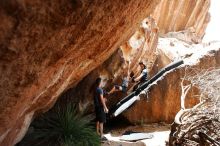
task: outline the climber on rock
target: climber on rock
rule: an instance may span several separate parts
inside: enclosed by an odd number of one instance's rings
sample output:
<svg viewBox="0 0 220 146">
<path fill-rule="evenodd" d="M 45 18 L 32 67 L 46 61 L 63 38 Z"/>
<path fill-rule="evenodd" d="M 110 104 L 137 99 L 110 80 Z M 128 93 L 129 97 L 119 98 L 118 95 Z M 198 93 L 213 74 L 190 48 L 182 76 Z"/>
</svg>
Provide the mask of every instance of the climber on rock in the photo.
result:
<svg viewBox="0 0 220 146">
<path fill-rule="evenodd" d="M 127 66 L 128 65 L 127 71 L 126 69 L 124 70 L 123 71 L 123 77 L 122 84 L 120 85 L 114 85 L 114 87 L 107 93 L 110 94 L 111 94 L 117 91 L 123 91 L 121 92 L 126 93 L 127 91 L 128 86 L 130 79 L 131 78 L 132 78 L 134 74 L 132 73 L 134 72 L 130 73 L 130 62 L 128 61 L 127 60 L 125 65 Z"/>
<path fill-rule="evenodd" d="M 94 98 L 95 111 L 96 117 L 96 128 L 97 134 L 99 134 L 100 135 L 102 140 L 106 138 L 103 137 L 103 125 L 106 121 L 106 113 L 108 113 L 108 109 L 105 102 L 106 102 L 106 101 L 103 95 L 104 93 L 103 94 L 103 89 L 101 87 L 101 82 L 102 82 L 101 78 L 97 78 L 95 82 L 95 83 L 91 89 L 92 89 Z"/>
<path fill-rule="evenodd" d="M 137 89 L 140 85 L 146 81 L 147 81 L 147 77 L 148 75 L 146 66 L 143 62 L 139 62 L 139 66 L 141 67 L 141 73 L 138 77 L 134 78 L 133 77 L 133 82 L 139 82 L 134 86 L 133 91 Z"/>
</svg>

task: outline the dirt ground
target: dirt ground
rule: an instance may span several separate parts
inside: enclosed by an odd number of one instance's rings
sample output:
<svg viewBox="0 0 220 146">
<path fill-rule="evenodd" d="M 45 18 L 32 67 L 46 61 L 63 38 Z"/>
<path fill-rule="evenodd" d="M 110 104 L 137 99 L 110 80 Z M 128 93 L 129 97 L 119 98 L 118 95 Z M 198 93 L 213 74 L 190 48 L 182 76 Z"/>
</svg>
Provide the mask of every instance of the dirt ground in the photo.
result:
<svg viewBox="0 0 220 146">
<path fill-rule="evenodd" d="M 142 125 L 130 126 L 121 128 L 119 127 L 114 128 L 116 129 L 111 129 L 108 133 L 115 137 L 122 136 L 123 134 L 124 133 L 128 131 L 139 132 L 149 133 L 158 132 L 169 131 L 170 129 L 170 125 L 162 123 L 154 123 L 156 124 Z M 146 146 L 148 145 L 147 142 L 140 141 L 134 142 L 116 141 L 107 141 L 103 143 L 100 145 L 105 146 Z M 152 141 L 157 141 L 158 141 L 158 137 L 152 137 L 154 138 L 150 139 L 151 142 L 150 141 L 149 146 L 150 144 L 151 143 L 152 146 Z M 165 142 L 164 140 L 164 144 L 165 146 Z M 160 146 L 162 146 L 161 143 Z"/>
</svg>

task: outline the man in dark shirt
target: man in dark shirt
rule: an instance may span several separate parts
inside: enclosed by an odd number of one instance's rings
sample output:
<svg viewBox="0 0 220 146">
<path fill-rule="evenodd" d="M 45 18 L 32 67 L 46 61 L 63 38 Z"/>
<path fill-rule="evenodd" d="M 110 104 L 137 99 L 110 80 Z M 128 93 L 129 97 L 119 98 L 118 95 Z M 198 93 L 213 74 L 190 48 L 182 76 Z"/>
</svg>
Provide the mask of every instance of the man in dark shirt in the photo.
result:
<svg viewBox="0 0 220 146">
<path fill-rule="evenodd" d="M 96 81 L 95 86 L 94 101 L 96 117 L 96 128 L 98 135 L 99 133 L 102 139 L 103 137 L 103 123 L 107 122 L 106 121 L 106 113 L 108 113 L 108 109 L 105 103 L 105 101 L 103 95 L 103 89 L 101 87 L 101 78 L 97 78 Z"/>
</svg>

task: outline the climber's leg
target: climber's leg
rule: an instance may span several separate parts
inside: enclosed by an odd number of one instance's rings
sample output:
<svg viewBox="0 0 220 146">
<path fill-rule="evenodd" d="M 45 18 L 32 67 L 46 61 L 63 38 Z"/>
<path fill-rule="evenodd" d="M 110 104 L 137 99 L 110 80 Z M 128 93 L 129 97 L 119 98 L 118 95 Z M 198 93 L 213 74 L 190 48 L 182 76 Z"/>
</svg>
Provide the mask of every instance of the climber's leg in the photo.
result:
<svg viewBox="0 0 220 146">
<path fill-rule="evenodd" d="M 134 86 L 132 91 L 134 91 L 139 87 L 140 83 L 139 81 L 135 86 Z"/>
<path fill-rule="evenodd" d="M 96 123 L 96 131 L 98 135 L 102 134 L 100 132 L 100 124 L 98 120 Z"/>
<path fill-rule="evenodd" d="M 115 92 L 116 91 L 122 91 L 122 87 L 118 85 L 114 85 L 114 87 L 107 93 L 110 94 L 111 94 Z"/>
<path fill-rule="evenodd" d="M 100 128 L 99 126 L 100 130 L 100 136 L 103 137 L 103 123 L 101 123 L 99 124 Z"/>
</svg>

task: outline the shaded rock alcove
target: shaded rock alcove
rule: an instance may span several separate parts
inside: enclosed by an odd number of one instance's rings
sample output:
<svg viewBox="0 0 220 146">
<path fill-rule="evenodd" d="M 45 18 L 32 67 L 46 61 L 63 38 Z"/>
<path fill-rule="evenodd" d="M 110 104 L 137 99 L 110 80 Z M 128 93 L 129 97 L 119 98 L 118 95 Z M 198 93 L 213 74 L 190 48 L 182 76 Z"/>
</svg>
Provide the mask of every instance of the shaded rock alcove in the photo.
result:
<svg viewBox="0 0 220 146">
<path fill-rule="evenodd" d="M 91 96 L 80 91 L 86 84 L 90 85 L 92 81 L 97 75 L 101 75 L 103 78 L 110 79 L 114 76 L 114 80 L 108 80 L 108 85 L 107 89 L 111 88 L 114 83 L 120 83 L 120 74 L 123 62 L 130 58 L 132 69 L 137 75 L 139 71 L 138 62 L 142 60 L 147 63 L 149 71 L 157 60 L 157 44 L 159 35 L 169 32 L 178 31 L 183 31 L 187 33 L 187 37 L 193 37 L 187 40 L 198 43 L 203 36 L 209 19 L 208 9 L 210 4 L 210 0 L 192 1 L 189 0 L 180 2 L 179 1 L 157 0 L 117 0 L 113 1 L 67 0 L 60 1 L 26 0 L 19 1 L 7 0 L 2 0 L 0 3 L 0 17 L 2 22 L 0 25 L 0 118 L 0 145 L 5 146 L 10 146 L 15 144 L 20 141 L 25 134 L 29 125 L 35 116 L 50 109 L 55 103 L 58 97 L 70 88 L 76 87 L 76 91 L 74 91 L 74 97 L 81 98 L 79 108 L 91 108 Z M 110 98 L 112 104 L 124 95 L 116 94 Z M 148 21 L 150 28 L 140 27 L 143 21 Z M 161 120 L 158 116 L 155 121 Z M 145 122 L 152 122 L 153 120 Z"/>
</svg>

